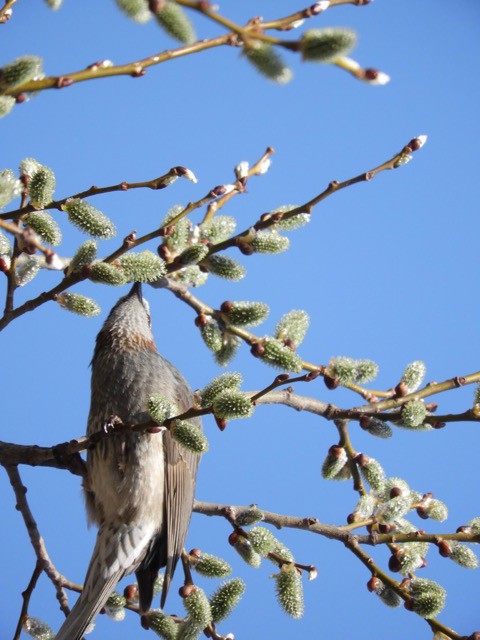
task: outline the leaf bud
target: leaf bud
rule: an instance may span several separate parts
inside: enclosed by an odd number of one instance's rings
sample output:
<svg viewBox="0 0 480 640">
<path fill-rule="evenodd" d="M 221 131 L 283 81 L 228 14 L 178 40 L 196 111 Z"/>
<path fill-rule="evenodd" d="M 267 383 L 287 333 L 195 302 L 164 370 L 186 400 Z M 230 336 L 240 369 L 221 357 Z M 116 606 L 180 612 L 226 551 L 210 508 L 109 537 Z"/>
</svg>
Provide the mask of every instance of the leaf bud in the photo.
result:
<svg viewBox="0 0 480 640">
<path fill-rule="evenodd" d="M 316 29 L 308 30 L 303 35 L 300 42 L 300 50 L 304 60 L 322 63 L 333 63 L 337 58 L 345 56 L 353 49 L 357 41 L 357 37 L 355 31 L 346 28 L 332 27 L 334 28 Z"/>
<path fill-rule="evenodd" d="M 9 114 L 13 108 L 17 100 L 12 96 L 4 95 L 0 95 L 0 118 L 1 118 Z"/>
<path fill-rule="evenodd" d="M 223 334 L 222 345 L 220 349 L 214 353 L 214 358 L 217 364 L 221 366 L 226 366 L 232 361 L 236 354 L 239 348 L 241 343 L 240 339 L 236 336 L 228 334 Z"/>
<path fill-rule="evenodd" d="M 228 311 L 221 310 L 228 315 L 228 322 L 233 325 L 242 327 L 255 326 L 259 325 L 265 320 L 269 313 L 269 307 L 265 303 L 259 302 L 236 301 L 231 304 Z"/>
<path fill-rule="evenodd" d="M 361 428 L 366 431 L 372 435 L 383 439 L 387 439 L 392 437 L 393 432 L 390 426 L 385 422 L 377 418 L 370 416 L 364 415 L 366 416 L 362 416 L 359 422 Z"/>
<path fill-rule="evenodd" d="M 322 477 L 327 480 L 338 479 L 344 479 L 342 476 L 338 477 L 340 473 L 348 463 L 348 459 L 347 454 L 344 448 L 338 445 L 333 445 L 329 450 L 322 466 Z"/>
<path fill-rule="evenodd" d="M 161 425 L 169 418 L 175 415 L 177 411 L 176 406 L 161 394 L 153 394 L 148 397 L 146 409 L 153 421 L 160 425 Z"/>
<path fill-rule="evenodd" d="M 186 265 L 194 265 L 200 263 L 207 256 L 209 252 L 209 248 L 205 244 L 199 243 L 188 247 L 179 255 L 178 260 L 181 264 Z"/>
<path fill-rule="evenodd" d="M 112 264 L 101 261 L 92 265 L 90 279 L 95 282 L 106 284 L 112 286 L 120 286 L 126 283 L 127 281 L 124 271 L 113 264 Z"/>
<path fill-rule="evenodd" d="M 97 253 L 97 244 L 95 240 L 87 240 L 78 248 L 71 260 L 69 265 L 68 270 L 71 273 L 79 272 L 84 266 L 89 265 L 95 260 Z"/>
<path fill-rule="evenodd" d="M 237 224 L 235 218 L 228 216 L 220 216 L 220 215 L 200 224 L 200 237 L 212 243 L 219 243 L 224 241 L 231 237 L 235 231 Z"/>
<path fill-rule="evenodd" d="M 261 563 L 261 555 L 255 551 L 247 538 L 235 531 L 229 537 L 229 542 L 246 563 L 254 568 L 258 568 Z"/>
<path fill-rule="evenodd" d="M 195 554 L 190 553 L 194 558 L 191 562 L 192 567 L 200 574 L 206 577 L 224 578 L 231 574 L 232 569 L 230 565 L 223 559 L 213 555 L 196 550 Z"/>
<path fill-rule="evenodd" d="M 288 83 L 291 79 L 293 74 L 289 67 L 285 64 L 282 58 L 270 44 L 259 41 L 252 41 L 243 46 L 243 53 L 248 61 L 263 75 L 267 78 L 281 84 Z"/>
<path fill-rule="evenodd" d="M 380 584 L 375 590 L 375 593 L 381 600 L 384 604 L 390 607 L 394 608 L 399 606 L 402 602 L 402 598 L 394 591 L 390 588 L 385 586 L 381 581 Z"/>
<path fill-rule="evenodd" d="M 310 324 L 310 317 L 304 310 L 293 310 L 282 316 L 282 317 L 277 324 L 274 333 L 274 337 L 280 340 L 290 340 L 296 348 L 302 343 Z"/>
<path fill-rule="evenodd" d="M 178 631 L 178 625 L 171 616 L 164 614 L 161 610 L 151 610 L 146 614 L 148 622 L 148 627 L 154 631 L 157 635 L 165 640 L 176 640 Z"/>
<path fill-rule="evenodd" d="M 191 620 L 199 629 L 203 629 L 211 623 L 212 619 L 212 615 L 209 601 L 204 591 L 196 585 L 191 592 L 183 598 L 183 603 L 188 613 Z"/>
<path fill-rule="evenodd" d="M 82 231 L 94 237 L 98 237 L 102 239 L 108 239 L 114 237 L 116 233 L 115 227 L 112 221 L 101 212 L 84 200 L 75 197 L 74 199 L 68 200 L 62 205 L 62 209 L 67 212 L 68 217 L 71 223 Z"/>
<path fill-rule="evenodd" d="M 270 254 L 276 254 L 281 253 L 288 249 L 290 245 L 290 241 L 287 237 L 279 235 L 279 234 L 273 231 L 258 231 L 250 244 L 255 253 Z"/>
<path fill-rule="evenodd" d="M 101 309 L 94 300 L 79 294 L 65 292 L 56 296 L 56 300 L 61 307 L 74 313 L 87 317 L 93 317 L 100 314 Z"/>
<path fill-rule="evenodd" d="M 201 407 L 207 407 L 211 405 L 217 396 L 227 390 L 238 389 L 242 383 L 243 378 L 241 373 L 237 372 L 228 372 L 216 377 L 200 392 L 201 398 Z"/>
<path fill-rule="evenodd" d="M 180 420 L 175 420 L 171 426 L 170 432 L 174 439 L 185 448 L 199 455 L 208 451 L 209 446 L 208 441 L 202 430 L 191 422 Z"/>
<path fill-rule="evenodd" d="M 427 414 L 427 411 L 423 402 L 419 400 L 413 400 L 404 404 L 401 411 L 401 422 L 407 427 L 416 428 L 422 425 Z"/>
<path fill-rule="evenodd" d="M 222 584 L 213 595 L 210 601 L 213 622 L 217 623 L 227 618 L 239 602 L 246 588 L 245 583 L 239 578 L 235 578 Z"/>
<path fill-rule="evenodd" d="M 263 342 L 264 351 L 261 357 L 264 362 L 276 368 L 286 371 L 300 372 L 303 366 L 301 358 L 277 339 L 268 337 Z"/>
<path fill-rule="evenodd" d="M 38 211 L 26 215 L 22 220 L 24 224 L 32 228 L 44 242 L 53 246 L 58 246 L 62 240 L 62 233 L 57 223 L 51 215 L 46 211 Z"/>
<path fill-rule="evenodd" d="M 148 22 L 152 17 L 147 0 L 115 0 L 118 7 L 131 19 L 138 23 L 142 24 Z"/>
<path fill-rule="evenodd" d="M 422 578 L 414 578 L 407 583 L 407 588 L 412 600 L 411 606 L 413 611 L 424 618 L 429 619 L 437 616 L 441 611 L 445 605 L 446 593 L 445 589 L 438 584 L 430 580 Z"/>
<path fill-rule="evenodd" d="M 130 282 L 153 282 L 164 276 L 166 272 L 166 267 L 165 262 L 151 251 L 147 250 L 139 253 L 134 253 L 130 252 L 120 257 L 119 261 L 125 275 L 126 280 Z"/>
<path fill-rule="evenodd" d="M 12 249 L 10 242 L 8 238 L 5 234 L 0 231 L 0 256 L 10 256 Z"/>
<path fill-rule="evenodd" d="M 386 479 L 385 473 L 379 462 L 375 459 L 362 454 L 355 459 L 359 465 L 361 473 L 365 480 L 374 491 L 380 492 L 384 487 Z"/>
<path fill-rule="evenodd" d="M 29 183 L 29 191 L 30 201 L 33 207 L 40 209 L 44 207 L 52 201 L 56 183 L 55 175 L 49 167 L 41 166 L 33 175 Z"/>
<path fill-rule="evenodd" d="M 155 12 L 155 16 L 159 24 L 167 34 L 176 40 L 186 44 L 192 44 L 196 39 L 196 35 L 192 23 L 180 6 L 170 0 L 165 0 L 159 9 Z"/>
<path fill-rule="evenodd" d="M 449 557 L 451 554 L 452 550 L 450 545 L 448 541 L 446 540 L 440 540 L 437 544 L 437 546 L 439 550 L 440 555 L 443 557 Z"/>
<path fill-rule="evenodd" d="M 477 556 L 473 550 L 468 546 L 455 541 L 451 543 L 452 545 L 450 557 L 456 563 L 465 568 L 472 569 L 478 568 L 479 561 Z"/>
<path fill-rule="evenodd" d="M 216 322 L 211 322 L 200 327 L 201 336 L 205 344 L 210 350 L 214 352 L 218 352 L 222 349 L 223 343 L 223 336 L 222 332 Z"/>
<path fill-rule="evenodd" d="M 0 68 L 0 88 L 7 88 L 14 89 L 29 81 L 34 79 L 43 73 L 42 68 L 43 62 L 41 58 L 33 55 L 24 55 L 7 64 Z"/>
<path fill-rule="evenodd" d="M 254 406 L 247 394 L 237 389 L 230 388 L 222 392 L 216 396 L 213 402 L 213 409 L 216 416 L 229 420 L 249 417 L 253 414 Z"/>
<path fill-rule="evenodd" d="M 32 256 L 26 256 L 24 260 L 18 262 L 17 267 L 15 273 L 15 281 L 17 286 L 20 287 L 25 285 L 33 279 L 38 273 L 40 269 L 40 265 L 38 260 Z"/>
<path fill-rule="evenodd" d="M 279 603 L 284 611 L 289 615 L 296 619 L 302 618 L 304 611 L 303 590 L 301 576 L 293 564 L 287 564 L 282 566 L 279 573 L 273 576 L 276 581 L 276 592 Z"/>
<path fill-rule="evenodd" d="M 417 360 L 407 365 L 402 375 L 401 381 L 405 386 L 406 393 L 404 394 L 411 393 L 417 390 L 423 382 L 426 372 L 426 367 L 424 361 Z"/>
<path fill-rule="evenodd" d="M 253 504 L 251 507 L 243 511 L 236 516 L 235 521 L 238 526 L 248 526 L 264 520 L 264 513 Z"/>
<path fill-rule="evenodd" d="M 209 272 L 216 276 L 227 280 L 238 281 L 245 277 L 246 271 L 242 264 L 227 256 L 215 254 L 208 257 L 203 263 Z"/>
<path fill-rule="evenodd" d="M 44 622 L 36 617 L 26 616 L 22 628 L 28 635 L 36 640 L 54 640 L 55 634 L 53 630 Z"/>
</svg>

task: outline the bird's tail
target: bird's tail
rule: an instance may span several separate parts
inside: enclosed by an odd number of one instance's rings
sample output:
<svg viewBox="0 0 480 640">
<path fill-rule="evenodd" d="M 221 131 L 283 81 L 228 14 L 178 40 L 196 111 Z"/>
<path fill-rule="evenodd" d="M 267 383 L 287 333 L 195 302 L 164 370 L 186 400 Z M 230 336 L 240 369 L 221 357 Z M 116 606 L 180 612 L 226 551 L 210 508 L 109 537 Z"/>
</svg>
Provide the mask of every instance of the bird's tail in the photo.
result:
<svg viewBox="0 0 480 640">
<path fill-rule="evenodd" d="M 84 588 L 78 600 L 55 637 L 56 640 L 80 640 L 95 617 L 103 607 L 119 581 L 128 573 L 137 566 L 141 560 L 152 537 L 153 527 L 147 526 L 114 524 L 100 526 L 95 547 L 86 576 Z"/>
</svg>

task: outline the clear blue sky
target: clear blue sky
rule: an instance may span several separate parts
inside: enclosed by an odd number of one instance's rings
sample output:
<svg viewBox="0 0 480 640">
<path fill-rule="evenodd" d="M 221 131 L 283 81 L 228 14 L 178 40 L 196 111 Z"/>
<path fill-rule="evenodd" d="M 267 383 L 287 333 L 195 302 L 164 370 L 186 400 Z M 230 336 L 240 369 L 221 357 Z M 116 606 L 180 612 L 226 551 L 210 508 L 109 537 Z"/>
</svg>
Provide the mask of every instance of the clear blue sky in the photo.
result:
<svg viewBox="0 0 480 640">
<path fill-rule="evenodd" d="M 242 258 L 249 277 L 235 285 L 212 279 L 196 293 L 215 308 L 224 300 L 262 300 L 271 306 L 270 320 L 257 331 L 268 333 L 284 312 L 298 307 L 311 313 L 312 325 L 300 353 L 309 361 L 325 363 L 335 355 L 373 358 L 381 368 L 376 387 L 389 388 L 397 382 L 405 364 L 417 358 L 426 361 L 429 379 L 438 381 L 478 370 L 478 189 L 480 5 L 472 0 L 406 0 L 399 2 L 379 0 L 364 8 L 349 6 L 331 9 L 307 26 L 347 25 L 358 30 L 359 44 L 354 54 L 361 64 L 380 68 L 393 78 L 386 87 L 368 87 L 338 69 L 304 63 L 286 54 L 295 76 L 288 86 L 273 85 L 256 74 L 235 49 L 215 50 L 152 68 L 141 80 L 124 77 L 80 84 L 61 91 L 47 91 L 0 121 L 2 168 L 16 168 L 24 157 L 34 157 L 56 171 L 59 198 L 91 186 L 153 178 L 175 165 L 186 165 L 199 176 L 198 186 L 182 180 L 163 192 L 136 191 L 95 198 L 93 203 L 116 221 L 120 239 L 134 228 L 143 233 L 155 228 L 171 205 L 197 199 L 215 185 L 232 180 L 232 169 L 240 160 L 256 160 L 269 144 L 277 149 L 269 174 L 250 181 L 247 195 L 235 198 L 227 212 L 238 217 L 240 229 L 255 221 L 259 214 L 283 204 L 301 203 L 321 191 L 331 179 L 347 179 L 387 159 L 417 134 L 429 134 L 428 142 L 409 165 L 333 196 L 316 209 L 310 226 L 291 234 L 292 248 L 280 256 Z M 204 420 L 211 448 L 200 464 L 197 498 L 233 504 L 257 503 L 266 509 L 342 525 L 356 500 L 349 484 L 323 482 L 319 472 L 328 447 L 337 441 L 336 429 L 326 422 L 282 407 L 260 407 L 252 420 L 233 423 L 221 434 L 210 419 Z M 306 614 L 302 621 L 289 620 L 275 604 L 271 565 L 255 570 L 246 567 L 226 542 L 230 528 L 224 520 L 194 516 L 187 544 L 225 557 L 247 582 L 247 592 L 238 610 L 220 629 L 241 638 L 323 637 L 338 640 L 387 636 L 392 640 L 432 637 L 424 620 L 402 608 L 391 611 L 364 588 L 370 575 L 342 545 L 302 532 L 284 530 L 278 534 L 301 562 L 318 566 L 319 579 L 305 584 Z M 96 297 L 104 313 L 91 321 L 66 313 L 52 303 L 14 322 L 2 334 L 2 440 L 50 445 L 84 434 L 89 402 L 89 365 L 95 337 L 109 308 L 124 291 L 84 283 L 75 290 Z M 126 19 L 110 0 L 69 1 L 55 14 L 40 0 L 18 1 L 12 21 L 1 27 L 1 65 L 26 52 L 44 57 L 46 74 L 64 74 L 105 58 L 121 64 L 174 46 L 153 22 L 142 27 Z M 391 441 L 376 440 L 352 424 L 354 447 L 381 460 L 389 475 L 402 475 L 417 491 L 431 491 L 450 506 L 450 518 L 445 524 L 421 523 L 428 531 L 453 530 L 480 512 L 476 497 L 479 435 L 477 425 L 463 423 L 432 433 L 396 433 Z M 31 506 L 56 568 L 74 582 L 82 582 L 96 533 L 86 529 L 79 479 L 55 470 L 21 468 Z M 166 292 L 147 289 L 158 348 L 181 369 L 195 389 L 220 373 L 196 332 L 191 311 Z M 35 559 L 4 472 L 0 476 L 2 496 L 2 596 L 0 600 L 0 638 L 11 638 Z M 432 550 L 422 576 L 440 581 L 450 592 L 441 620 L 465 635 L 480 628 L 478 601 L 479 574 L 458 567 Z M 223 3 L 223 13 L 240 22 L 259 14 L 274 18 L 303 7 L 294 1 L 256 2 Z M 243 371 L 246 390 L 264 387 L 276 375 L 243 349 L 230 369 Z M 62 620 L 51 584 L 42 576 L 29 610 L 58 628 Z M 143 638 L 136 615 L 130 615 L 120 625 L 102 617 L 92 638 Z M 319 382 L 295 390 L 348 408 L 359 403 L 351 393 L 330 392 Z M 472 388 L 455 391 L 442 398 L 441 412 L 462 411 L 471 406 Z M 19 303 L 54 285 L 59 276 L 45 272 L 17 294 Z M 69 256 L 84 238 L 64 224 L 65 242 L 59 253 Z M 195 18 L 200 38 L 221 32 L 205 19 Z M 168 609 L 179 613 L 182 607 L 173 589 Z M 377 548 L 374 555 L 385 567 L 388 551 Z M 118 245 L 114 239 L 104 246 L 102 256 Z"/>
</svg>

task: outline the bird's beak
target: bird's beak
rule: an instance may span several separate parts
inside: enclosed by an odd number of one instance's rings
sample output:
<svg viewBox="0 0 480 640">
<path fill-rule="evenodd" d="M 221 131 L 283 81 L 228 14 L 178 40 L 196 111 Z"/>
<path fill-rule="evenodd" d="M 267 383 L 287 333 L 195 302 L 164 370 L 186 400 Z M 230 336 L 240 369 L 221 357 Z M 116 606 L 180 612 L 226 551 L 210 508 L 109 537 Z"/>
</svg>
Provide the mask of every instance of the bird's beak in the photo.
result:
<svg viewBox="0 0 480 640">
<path fill-rule="evenodd" d="M 128 295 L 128 297 L 136 295 L 141 302 L 142 302 L 143 298 L 142 293 L 142 283 L 140 282 L 135 282 L 130 291 Z"/>
</svg>

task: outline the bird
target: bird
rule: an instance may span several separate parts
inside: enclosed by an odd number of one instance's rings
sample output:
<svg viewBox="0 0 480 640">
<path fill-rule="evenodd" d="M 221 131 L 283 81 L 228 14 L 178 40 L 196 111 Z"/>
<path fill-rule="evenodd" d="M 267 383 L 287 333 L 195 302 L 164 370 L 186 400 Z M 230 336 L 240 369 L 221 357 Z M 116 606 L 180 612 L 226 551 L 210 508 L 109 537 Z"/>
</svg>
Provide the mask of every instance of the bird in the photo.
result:
<svg viewBox="0 0 480 640">
<path fill-rule="evenodd" d="M 56 640 L 80 640 L 119 582 L 124 576 L 134 571 L 137 578 L 140 614 L 146 613 L 151 606 L 155 581 L 161 568 L 165 567 L 161 604 L 163 608 L 173 574 L 183 548 L 192 512 L 199 456 L 178 444 L 168 430 L 134 431 L 126 429 L 110 437 L 100 439 L 87 453 L 87 473 L 84 492 L 88 521 L 99 526 L 95 545 L 81 594 L 56 636 Z M 91 364 L 91 400 L 87 431 L 89 436 L 103 429 L 115 415 L 126 425 L 148 423 L 147 400 L 153 394 L 160 394 L 173 403 L 180 413 L 193 406 L 193 393 L 183 376 L 156 348 L 152 332 L 149 305 L 142 295 L 141 283 L 135 283 L 128 294 L 117 301 L 98 334 Z M 201 428 L 200 418 L 195 418 L 190 421 Z"/>
</svg>

